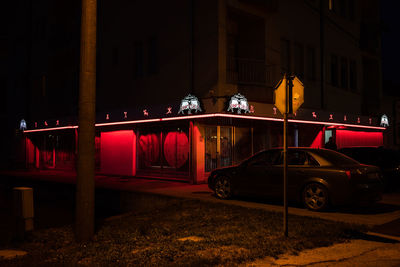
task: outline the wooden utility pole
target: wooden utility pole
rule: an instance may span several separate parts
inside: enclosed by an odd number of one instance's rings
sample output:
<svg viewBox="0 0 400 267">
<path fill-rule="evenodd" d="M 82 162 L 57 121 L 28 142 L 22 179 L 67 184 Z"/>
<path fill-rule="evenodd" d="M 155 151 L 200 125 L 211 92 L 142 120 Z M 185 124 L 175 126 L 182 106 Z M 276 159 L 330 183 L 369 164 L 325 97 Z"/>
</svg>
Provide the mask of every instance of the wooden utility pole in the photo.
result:
<svg viewBox="0 0 400 267">
<path fill-rule="evenodd" d="M 95 114 L 96 80 L 96 32 L 97 0 L 82 0 L 81 31 L 80 65 L 79 98 L 78 162 L 77 167 L 76 209 L 76 220 L 75 231 L 77 241 L 89 241 L 94 236 L 94 181 L 95 159 Z"/>
</svg>

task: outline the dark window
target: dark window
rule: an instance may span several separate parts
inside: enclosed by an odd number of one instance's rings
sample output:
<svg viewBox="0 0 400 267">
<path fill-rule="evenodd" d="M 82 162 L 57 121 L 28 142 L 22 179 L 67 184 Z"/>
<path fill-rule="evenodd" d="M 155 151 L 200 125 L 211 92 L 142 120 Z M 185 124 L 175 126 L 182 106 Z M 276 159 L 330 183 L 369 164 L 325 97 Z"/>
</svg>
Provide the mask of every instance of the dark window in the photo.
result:
<svg viewBox="0 0 400 267">
<path fill-rule="evenodd" d="M 134 71 L 134 79 L 143 77 L 144 73 L 143 51 L 143 43 L 141 42 L 135 42 L 133 46 L 133 54 L 134 58 L 133 61 L 134 67 L 133 65 Z"/>
<path fill-rule="evenodd" d="M 326 160 L 331 164 L 336 166 L 351 165 L 359 164 L 358 162 L 353 159 L 335 151 L 324 149 L 320 149 L 322 150 L 318 150 L 318 155 L 320 156 Z"/>
<path fill-rule="evenodd" d="M 117 66 L 119 63 L 119 49 L 116 47 L 114 47 L 112 51 L 112 62 L 113 66 Z"/>
<path fill-rule="evenodd" d="M 289 72 L 290 70 L 290 42 L 287 40 L 282 39 L 281 42 L 281 68 L 282 72 Z"/>
<path fill-rule="evenodd" d="M 338 86 L 338 57 L 335 55 L 331 55 L 331 84 L 334 86 Z"/>
<path fill-rule="evenodd" d="M 349 0 L 339 0 L 339 8 L 338 6 L 340 16 L 345 18 L 347 14 L 346 13 L 347 6 L 346 8 L 347 2 Z"/>
<path fill-rule="evenodd" d="M 348 4 L 348 8 L 349 18 L 350 20 L 354 21 L 355 17 L 355 1 L 353 0 L 347 0 Z"/>
<path fill-rule="evenodd" d="M 356 92 L 358 91 L 357 86 L 357 68 L 356 61 L 354 60 L 350 60 L 349 80 L 350 91 L 351 90 L 352 92 Z"/>
<path fill-rule="evenodd" d="M 252 166 L 267 165 L 274 165 L 277 161 L 280 155 L 281 151 L 279 150 L 269 150 L 271 151 L 267 151 L 261 152 L 248 160 L 248 166 Z"/>
<path fill-rule="evenodd" d="M 304 52 L 303 45 L 299 44 L 295 44 L 294 47 L 294 62 L 295 66 L 294 70 L 296 75 L 302 79 L 304 76 Z"/>
<path fill-rule="evenodd" d="M 153 37 L 148 40 L 148 70 L 149 74 L 154 74 L 158 73 L 158 52 L 157 39 L 154 37 Z"/>
<path fill-rule="evenodd" d="M 315 54 L 315 48 L 311 47 L 309 47 L 307 48 L 306 57 L 306 74 L 308 79 L 311 80 L 316 80 L 316 66 L 315 61 L 316 63 Z"/>
<path fill-rule="evenodd" d="M 348 87 L 348 63 L 346 58 L 341 58 L 341 87 L 345 89 L 349 88 Z"/>
</svg>

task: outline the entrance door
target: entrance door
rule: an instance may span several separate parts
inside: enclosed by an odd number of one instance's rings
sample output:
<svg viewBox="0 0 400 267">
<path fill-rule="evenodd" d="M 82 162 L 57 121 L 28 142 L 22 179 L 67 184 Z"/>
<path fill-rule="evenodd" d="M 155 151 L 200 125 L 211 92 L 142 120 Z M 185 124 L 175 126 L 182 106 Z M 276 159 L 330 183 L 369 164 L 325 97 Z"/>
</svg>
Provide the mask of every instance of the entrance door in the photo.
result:
<svg viewBox="0 0 400 267">
<path fill-rule="evenodd" d="M 209 172 L 217 168 L 222 167 L 228 166 L 232 165 L 232 127 L 218 126 L 213 126 L 211 127 L 205 127 L 205 134 L 206 138 L 205 147 L 206 151 L 205 156 L 205 171 Z"/>
</svg>

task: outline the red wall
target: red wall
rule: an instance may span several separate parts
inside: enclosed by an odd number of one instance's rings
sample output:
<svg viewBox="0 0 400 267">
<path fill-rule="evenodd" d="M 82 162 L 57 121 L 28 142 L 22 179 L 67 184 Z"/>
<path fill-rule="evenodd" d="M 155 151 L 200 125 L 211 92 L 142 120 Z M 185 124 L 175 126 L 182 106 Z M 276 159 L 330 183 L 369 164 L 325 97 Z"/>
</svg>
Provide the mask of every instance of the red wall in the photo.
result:
<svg viewBox="0 0 400 267">
<path fill-rule="evenodd" d="M 136 136 L 133 130 L 120 130 L 122 131 L 104 132 L 101 133 L 101 145 L 100 149 L 101 161 L 101 172 L 107 174 L 123 175 L 136 176 Z"/>
<path fill-rule="evenodd" d="M 369 146 L 383 146 L 383 133 L 381 132 L 368 132 L 360 131 L 340 130 L 338 129 L 336 132 L 336 143 L 338 148 L 346 147 Z"/>
</svg>

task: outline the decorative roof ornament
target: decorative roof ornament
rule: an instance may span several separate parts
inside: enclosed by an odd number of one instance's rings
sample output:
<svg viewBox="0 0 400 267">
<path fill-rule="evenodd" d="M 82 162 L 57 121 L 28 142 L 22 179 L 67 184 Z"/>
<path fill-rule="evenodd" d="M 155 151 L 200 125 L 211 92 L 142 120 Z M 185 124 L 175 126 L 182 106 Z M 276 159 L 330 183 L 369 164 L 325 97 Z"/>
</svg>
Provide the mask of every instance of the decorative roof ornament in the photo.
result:
<svg viewBox="0 0 400 267">
<path fill-rule="evenodd" d="M 20 122 L 20 130 L 24 131 L 25 130 L 27 129 L 27 125 L 25 120 L 23 118 Z"/>
<path fill-rule="evenodd" d="M 178 114 L 185 114 L 185 111 L 187 111 L 187 114 L 192 114 L 192 111 L 196 112 L 194 113 L 202 112 L 202 110 L 200 106 L 200 103 L 197 97 L 190 94 L 189 94 L 184 98 L 183 98 L 180 105 L 180 110 L 179 108 Z"/>
<path fill-rule="evenodd" d="M 227 111 L 231 111 L 233 114 L 235 111 L 236 109 L 237 114 L 246 113 L 250 113 L 248 102 L 246 98 L 242 95 L 239 93 L 232 96 L 229 102 L 229 105 Z"/>
<path fill-rule="evenodd" d="M 386 114 L 385 114 L 381 116 L 381 119 L 380 126 L 385 127 L 389 127 L 389 122 L 388 118 Z"/>
</svg>

